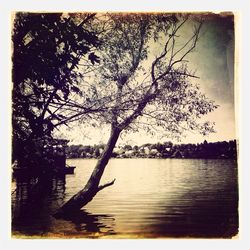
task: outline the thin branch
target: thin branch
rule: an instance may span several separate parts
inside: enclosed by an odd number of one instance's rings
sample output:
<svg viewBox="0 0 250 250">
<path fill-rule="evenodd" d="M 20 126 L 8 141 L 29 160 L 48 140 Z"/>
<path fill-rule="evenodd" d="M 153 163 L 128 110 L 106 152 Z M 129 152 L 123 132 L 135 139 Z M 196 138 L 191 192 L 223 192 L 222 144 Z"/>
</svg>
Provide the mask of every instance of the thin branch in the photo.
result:
<svg viewBox="0 0 250 250">
<path fill-rule="evenodd" d="M 91 13 L 93 14 L 88 14 L 86 17 L 78 26 L 79 27 L 86 23 L 96 15 L 96 13 Z"/>
<path fill-rule="evenodd" d="M 183 62 L 183 59 L 196 47 L 196 43 L 197 43 L 199 37 L 199 33 L 201 28 L 202 23 L 200 23 L 198 27 L 196 29 L 193 35 L 189 40 L 181 49 L 182 50 L 191 42 L 189 41 L 193 41 L 193 43 L 191 47 L 184 53 L 180 59 L 176 60 L 171 64 L 167 67 L 167 69 L 152 82 L 152 86 L 156 84 L 154 83 L 161 79 L 168 74 L 175 64 L 180 63 L 178 62 Z M 175 53 L 170 60 L 171 61 L 172 61 L 176 54 L 177 53 Z M 191 75 L 189 76 L 194 77 L 196 76 L 191 76 Z M 179 50 L 178 51 L 179 53 Z"/>
<path fill-rule="evenodd" d="M 190 39 L 184 46 L 181 50 L 185 48 L 190 41 L 193 41 L 193 43 L 191 47 L 184 53 L 182 57 L 171 64 L 171 69 L 173 66 L 173 65 L 179 62 L 183 61 L 183 60 L 196 46 L 197 41 L 198 41 L 200 29 L 201 29 L 202 23 L 200 23 L 198 27 L 196 29 L 193 36 Z M 175 56 L 177 53 L 174 54 L 174 55 Z"/>
<path fill-rule="evenodd" d="M 85 115 L 89 115 L 91 113 L 103 112 L 106 110 L 104 109 L 99 108 L 101 109 L 91 110 L 86 110 L 82 112 L 79 112 L 61 121 L 54 125 L 54 127 L 56 127 L 62 124 L 66 124 L 66 122 L 67 122 L 71 121 L 69 122 L 75 121 L 80 119 L 80 116 Z"/>
<path fill-rule="evenodd" d="M 59 85 L 60 87 L 59 83 L 57 87 L 55 87 L 55 88 L 47 100 L 44 106 L 44 108 L 41 115 L 41 119 L 43 119 L 48 108 L 50 103 L 53 99 L 56 93 L 59 89 Z M 75 67 L 76 67 L 78 63 L 78 59 L 79 61 L 81 56 L 78 55 L 77 58 L 76 62 L 72 63 L 71 68 L 70 66 L 70 70 L 69 68 L 66 74 L 65 74 L 61 80 L 61 82 L 63 82 L 69 77 L 70 73 L 74 68 Z"/>
<path fill-rule="evenodd" d="M 173 49 L 175 39 L 174 38 L 177 32 L 185 23 L 188 19 L 189 18 L 185 18 L 183 22 L 177 27 L 173 30 L 172 34 L 169 35 L 169 37 L 166 42 L 164 48 L 163 52 L 160 56 L 156 58 L 152 64 L 151 70 L 151 74 L 152 80 L 154 83 L 155 85 L 157 81 L 155 81 L 155 68 L 157 64 L 160 60 L 166 56 L 169 50 L 168 49 L 168 45 L 171 40 L 173 40 L 172 51 Z"/>
<path fill-rule="evenodd" d="M 96 192 L 98 192 L 107 187 L 113 185 L 116 179 L 112 180 L 112 181 L 98 187 L 98 191 Z"/>
</svg>

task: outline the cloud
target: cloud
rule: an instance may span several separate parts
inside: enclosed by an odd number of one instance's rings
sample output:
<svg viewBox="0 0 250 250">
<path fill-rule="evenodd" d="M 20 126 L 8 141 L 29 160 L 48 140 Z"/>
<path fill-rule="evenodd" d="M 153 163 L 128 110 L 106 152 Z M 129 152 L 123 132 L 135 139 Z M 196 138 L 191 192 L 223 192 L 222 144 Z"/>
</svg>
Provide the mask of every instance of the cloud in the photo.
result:
<svg viewBox="0 0 250 250">
<path fill-rule="evenodd" d="M 196 48 L 195 52 L 190 55 L 190 61 L 193 67 L 197 69 L 197 74 L 201 78 L 200 83 L 204 91 L 208 91 L 212 98 L 216 99 L 218 101 L 222 101 L 226 103 L 233 103 L 234 99 L 234 26 L 232 16 L 225 17 L 216 15 L 209 17 L 209 20 L 204 23 L 201 33 L 201 36 Z"/>
</svg>

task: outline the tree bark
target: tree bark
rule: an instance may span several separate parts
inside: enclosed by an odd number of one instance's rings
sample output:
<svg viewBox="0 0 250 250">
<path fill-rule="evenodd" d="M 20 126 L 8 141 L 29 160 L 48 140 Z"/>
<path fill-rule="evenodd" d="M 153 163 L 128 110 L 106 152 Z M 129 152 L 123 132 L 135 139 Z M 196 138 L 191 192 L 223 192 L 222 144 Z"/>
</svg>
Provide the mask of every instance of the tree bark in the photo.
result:
<svg viewBox="0 0 250 250">
<path fill-rule="evenodd" d="M 100 159 L 98 161 L 85 187 L 76 194 L 69 200 L 56 212 L 55 217 L 60 217 L 66 214 L 74 213 L 74 212 L 79 210 L 84 206 L 90 202 L 98 192 L 105 188 L 114 184 L 115 179 L 112 181 L 100 186 L 99 185 L 101 178 L 110 158 L 116 143 L 119 137 L 121 130 L 117 128 L 112 128 L 109 140 Z"/>
</svg>

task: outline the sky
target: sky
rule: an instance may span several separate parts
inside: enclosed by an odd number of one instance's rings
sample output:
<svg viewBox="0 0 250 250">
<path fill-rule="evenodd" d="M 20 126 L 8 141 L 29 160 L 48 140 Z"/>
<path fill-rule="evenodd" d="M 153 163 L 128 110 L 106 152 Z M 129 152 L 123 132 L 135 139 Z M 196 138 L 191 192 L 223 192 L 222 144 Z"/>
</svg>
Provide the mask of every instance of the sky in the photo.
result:
<svg viewBox="0 0 250 250">
<path fill-rule="evenodd" d="M 196 51 L 191 55 L 190 60 L 197 70 L 197 74 L 200 78 L 198 81 L 204 93 L 217 104 L 219 105 L 219 108 L 207 116 L 208 119 L 215 122 L 215 129 L 217 133 L 212 134 L 205 139 L 211 141 L 235 139 L 237 135 L 236 134 L 235 107 L 237 109 L 237 104 L 234 99 L 237 95 L 236 87 L 237 83 L 234 83 L 234 46 L 235 42 L 234 31 L 234 21 L 232 17 L 220 17 L 214 18 L 205 23 L 201 32 L 201 38 L 197 45 Z M 202 138 L 198 136 L 193 137 L 191 135 L 186 141 L 197 140 L 202 140 Z"/>
<path fill-rule="evenodd" d="M 189 133 L 179 141 L 168 138 L 153 137 L 142 131 L 133 134 L 125 135 L 121 134 L 118 144 L 124 144 L 141 145 L 145 143 L 154 143 L 168 141 L 172 141 L 176 143 L 199 143 L 205 140 L 211 142 L 237 139 L 237 130 L 235 116 L 235 107 L 237 107 L 234 100 L 237 95 L 236 87 L 234 83 L 234 39 L 234 20 L 233 16 L 210 16 L 203 25 L 200 34 L 200 38 L 194 52 L 188 56 L 189 64 L 189 68 L 196 71 L 196 75 L 200 78 L 196 82 L 200 85 L 201 91 L 210 99 L 215 101 L 220 107 L 208 115 L 203 119 L 215 122 L 215 132 L 205 137 L 199 134 Z M 73 125 L 70 130 L 60 129 L 59 135 L 65 137 L 70 140 L 70 144 L 76 144 L 91 145 L 108 142 L 109 132 L 103 128 L 101 130 L 95 129 L 86 130 L 86 128 Z M 190 26 L 184 33 L 189 33 L 192 27 Z"/>
</svg>

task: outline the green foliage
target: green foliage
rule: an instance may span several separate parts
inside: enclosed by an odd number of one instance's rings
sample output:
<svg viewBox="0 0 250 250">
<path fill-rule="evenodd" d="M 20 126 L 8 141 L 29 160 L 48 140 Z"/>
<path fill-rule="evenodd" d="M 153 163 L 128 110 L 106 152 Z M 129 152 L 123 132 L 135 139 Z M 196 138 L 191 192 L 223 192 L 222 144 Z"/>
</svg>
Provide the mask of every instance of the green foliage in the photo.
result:
<svg viewBox="0 0 250 250">
<path fill-rule="evenodd" d="M 125 145 L 123 148 L 126 150 L 132 150 L 132 146 L 130 145 Z"/>
<path fill-rule="evenodd" d="M 13 155 L 17 155 L 21 148 L 33 145 L 32 140 L 46 136 L 51 136 L 51 133 L 58 124 L 65 124 L 72 115 L 73 109 L 71 99 L 72 95 L 76 95 L 81 96 L 82 94 L 79 88 L 79 80 L 83 78 L 83 72 L 79 72 L 77 68 L 81 60 L 85 59 L 92 64 L 99 62 L 99 58 L 95 55 L 94 50 L 99 44 L 97 36 L 92 32 L 88 31 L 86 24 L 91 22 L 95 14 L 84 14 L 77 17 L 60 13 L 24 13 L 18 12 L 15 16 L 13 26 L 12 36 L 13 50 L 12 60 L 13 64 L 12 74 L 13 86 L 12 96 L 13 108 Z"/>
<path fill-rule="evenodd" d="M 202 23 L 199 19 L 192 16 L 164 14 L 108 14 L 97 15 L 93 27 L 100 35 L 101 42 L 99 54 L 101 59 L 101 63 L 97 74 L 92 74 L 88 85 L 84 85 L 82 89 L 89 97 L 90 101 L 89 106 L 94 107 L 97 112 L 90 116 L 96 127 L 95 120 L 100 124 L 111 125 L 120 129 L 125 133 L 143 130 L 154 136 L 158 133 L 170 138 L 174 137 L 178 139 L 187 131 L 193 130 L 205 135 L 214 131 L 212 123 L 207 121 L 199 122 L 200 118 L 218 107 L 215 103 L 207 98 L 200 90 L 199 86 L 195 82 L 196 77 L 188 67 L 186 58 L 195 49 Z M 188 37 L 182 35 L 190 30 Z M 194 26 L 191 32 L 190 26 Z"/>
<path fill-rule="evenodd" d="M 13 54 L 12 58 L 13 64 L 13 117 L 14 133 L 20 136 L 27 136 L 32 133 L 38 136 L 49 135 L 54 128 L 55 122 L 60 122 L 66 119 L 67 113 L 61 114 L 60 111 L 68 103 L 71 93 L 81 94 L 78 86 L 82 73 L 78 72 L 76 69 L 81 59 L 87 55 L 92 64 L 99 61 L 98 57 L 93 53 L 92 49 L 100 44 L 96 35 L 89 31 L 84 27 L 84 23 L 93 18 L 93 15 L 83 15 L 80 22 L 74 16 L 66 15 L 59 13 L 50 13 L 46 14 L 38 13 L 16 13 L 14 21 L 12 37 L 13 45 Z"/>
</svg>

